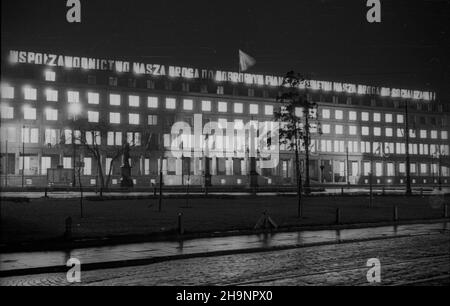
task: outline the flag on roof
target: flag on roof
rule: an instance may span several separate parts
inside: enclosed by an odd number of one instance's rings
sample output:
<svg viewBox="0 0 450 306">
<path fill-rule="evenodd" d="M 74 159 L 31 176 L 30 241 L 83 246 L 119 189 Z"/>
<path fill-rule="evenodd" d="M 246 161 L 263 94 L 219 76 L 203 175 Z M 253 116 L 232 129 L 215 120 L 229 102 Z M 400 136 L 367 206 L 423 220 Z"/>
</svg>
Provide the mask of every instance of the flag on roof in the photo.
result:
<svg viewBox="0 0 450 306">
<path fill-rule="evenodd" d="M 247 54 L 241 50 L 239 50 L 239 62 L 240 72 L 243 72 L 247 70 L 252 66 L 255 65 L 256 61 L 255 59 Z"/>
</svg>

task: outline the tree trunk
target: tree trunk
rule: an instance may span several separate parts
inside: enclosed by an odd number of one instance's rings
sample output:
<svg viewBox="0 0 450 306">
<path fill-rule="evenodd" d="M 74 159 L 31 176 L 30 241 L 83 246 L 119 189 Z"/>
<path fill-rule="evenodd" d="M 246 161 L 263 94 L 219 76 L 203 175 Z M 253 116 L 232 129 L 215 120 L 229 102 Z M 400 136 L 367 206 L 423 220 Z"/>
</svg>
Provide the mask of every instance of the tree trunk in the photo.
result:
<svg viewBox="0 0 450 306">
<path fill-rule="evenodd" d="M 105 186 L 105 182 L 103 170 L 102 163 L 101 164 L 101 159 L 100 154 L 97 158 L 98 173 L 100 182 L 100 197 L 104 196 L 103 195 L 103 189 Z"/>
<path fill-rule="evenodd" d="M 300 167 L 299 153 L 298 146 L 298 140 L 296 140 L 295 145 L 296 168 L 297 184 L 298 207 L 298 218 L 301 218 L 303 214 L 302 199 L 302 185 Z"/>
</svg>

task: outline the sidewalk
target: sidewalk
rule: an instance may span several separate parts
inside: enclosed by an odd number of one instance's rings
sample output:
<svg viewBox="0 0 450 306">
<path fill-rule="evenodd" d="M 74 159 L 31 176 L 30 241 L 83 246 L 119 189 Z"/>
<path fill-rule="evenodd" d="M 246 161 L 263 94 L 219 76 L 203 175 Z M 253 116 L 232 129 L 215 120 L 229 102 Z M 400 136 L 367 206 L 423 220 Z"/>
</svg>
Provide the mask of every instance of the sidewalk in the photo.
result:
<svg viewBox="0 0 450 306">
<path fill-rule="evenodd" d="M 212 192 L 208 192 L 208 196 L 219 196 L 223 195 L 234 196 L 266 196 L 289 195 L 296 195 L 296 192 L 283 191 L 277 192 L 269 192 L 263 191 L 255 193 L 243 191 L 216 191 Z M 347 189 L 347 185 L 339 188 L 334 187 L 325 189 L 325 191 L 320 191 L 312 192 L 311 195 L 341 195 L 342 193 L 345 195 L 360 195 L 370 193 L 368 188 L 353 188 Z M 44 198 L 46 192 L 40 191 L 26 191 L 24 192 L 1 192 L 0 194 L 2 198 L 22 198 L 35 199 Z M 148 192 L 136 191 L 138 192 L 104 192 L 103 195 L 106 198 L 119 198 L 126 197 L 130 198 L 149 197 L 149 198 L 154 197 L 154 191 Z M 59 199 L 65 199 L 80 198 L 80 191 L 49 191 L 47 194 L 48 198 Z M 413 195 L 429 195 L 437 193 L 444 194 L 450 194 L 450 187 L 443 187 L 441 191 L 425 187 L 422 192 L 420 188 L 413 189 Z M 373 192 L 379 194 L 383 192 L 387 195 L 403 195 L 405 190 L 397 189 L 392 190 L 388 189 L 383 191 L 383 188 L 379 186 L 373 186 Z M 186 195 L 186 190 L 180 190 L 178 191 L 163 191 L 164 196 Z M 83 193 L 83 197 L 98 197 L 99 193 L 88 191 Z M 203 196 L 204 192 L 190 191 L 189 196 Z M 157 197 L 160 195 L 157 192 Z"/>
<path fill-rule="evenodd" d="M 81 270 L 89 270 L 134 265 L 140 265 L 180 258 L 221 255 L 237 253 L 267 251 L 328 244 L 360 241 L 408 236 L 426 235 L 439 231 L 449 231 L 450 222 L 441 222 L 437 223 L 376 227 L 368 228 L 332 230 L 306 231 L 253 235 L 206 238 L 195 239 L 176 242 L 161 242 L 130 244 L 114 246 L 77 249 L 65 251 L 18 253 L 0 254 L 0 276 L 5 276 L 67 271 L 66 263 L 69 258 L 77 258 L 82 263 Z"/>
</svg>

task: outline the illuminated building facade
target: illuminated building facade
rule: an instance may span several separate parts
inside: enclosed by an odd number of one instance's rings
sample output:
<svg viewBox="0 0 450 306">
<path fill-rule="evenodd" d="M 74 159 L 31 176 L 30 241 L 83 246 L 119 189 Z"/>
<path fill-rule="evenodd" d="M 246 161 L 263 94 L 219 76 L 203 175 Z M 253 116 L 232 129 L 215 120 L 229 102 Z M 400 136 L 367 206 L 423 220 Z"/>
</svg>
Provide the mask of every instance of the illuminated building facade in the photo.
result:
<svg viewBox="0 0 450 306">
<path fill-rule="evenodd" d="M 295 183 L 295 165 L 293 153 L 281 145 L 276 167 L 262 169 L 246 155 L 215 157 L 172 157 L 170 145 L 175 135 L 171 135 L 171 128 L 175 122 L 184 121 L 193 127 L 195 114 L 202 114 L 202 126 L 209 122 L 218 122 L 219 126 L 226 126 L 226 122 L 233 122 L 237 131 L 249 122 L 273 121 L 277 107 L 276 98 L 282 78 L 278 77 L 149 64 L 18 51 L 8 51 L 2 58 L 1 87 L 1 186 L 21 186 L 72 185 L 73 173 L 62 179 L 49 174 L 52 169 L 73 169 L 80 166 L 82 186 L 97 186 L 99 182 L 99 168 L 95 157 L 81 142 L 78 136 L 82 134 L 87 143 L 100 143 L 100 163 L 106 178 L 110 172 L 110 187 L 120 187 L 122 159 L 117 153 L 125 141 L 131 144 L 130 155 L 131 173 L 135 186 L 151 186 L 158 183 L 161 169 L 165 185 L 205 185 L 205 173 L 209 173 L 212 185 L 246 186 L 250 184 L 250 171 L 256 170 L 258 185 L 290 185 Z M 396 185 L 405 183 L 407 140 L 409 142 L 411 185 L 449 184 L 449 160 L 450 104 L 440 103 L 431 92 L 374 87 L 333 82 L 311 81 L 309 88 L 303 88 L 309 99 L 319 104 L 317 116 L 320 125 L 312 125 L 310 176 L 312 184 L 368 184 L 372 172 L 374 184 Z M 227 151 L 227 144 L 224 138 L 214 137 L 214 145 L 210 150 Z M 74 121 L 83 117 L 93 129 L 84 131 L 75 129 Z M 237 139 L 239 149 L 246 150 L 246 143 Z M 408 107 L 408 131 L 406 131 L 406 103 Z"/>
</svg>

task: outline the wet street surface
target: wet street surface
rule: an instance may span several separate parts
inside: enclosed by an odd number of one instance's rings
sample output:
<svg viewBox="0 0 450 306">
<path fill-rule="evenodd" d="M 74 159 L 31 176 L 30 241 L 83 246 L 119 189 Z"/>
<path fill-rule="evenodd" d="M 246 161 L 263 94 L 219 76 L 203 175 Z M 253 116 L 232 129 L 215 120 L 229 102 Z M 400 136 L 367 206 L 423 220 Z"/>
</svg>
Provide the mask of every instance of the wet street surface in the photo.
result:
<svg viewBox="0 0 450 306">
<path fill-rule="evenodd" d="M 280 251 L 276 251 L 174 260 L 149 265 L 81 272 L 81 282 L 75 285 L 255 285 L 369 285 L 366 275 L 370 268 L 365 265 L 370 258 L 379 258 L 381 265 L 381 285 L 450 285 L 450 233 L 447 227 L 437 231 L 423 232 L 413 236 L 403 236 L 367 241 L 304 247 Z M 65 273 L 46 274 L 1 278 L 0 285 L 72 285 L 67 282 Z"/>
<path fill-rule="evenodd" d="M 174 256 L 196 256 L 200 254 L 215 252 L 231 252 L 243 250 L 254 250 L 273 248 L 294 248 L 300 246 L 334 243 L 345 241 L 361 240 L 392 237 L 413 236 L 440 232 L 450 228 L 449 222 L 442 223 L 418 224 L 391 226 L 385 226 L 359 229 L 325 230 L 288 232 L 219 237 L 192 239 L 188 240 L 140 243 L 98 247 L 83 248 L 64 251 L 34 252 L 28 252 L 0 254 L 0 271 L 10 271 L 24 269 L 60 266 L 65 266 L 68 259 L 77 258 L 83 264 L 88 264 L 123 261 L 133 261 L 142 259 L 163 258 Z"/>
</svg>

